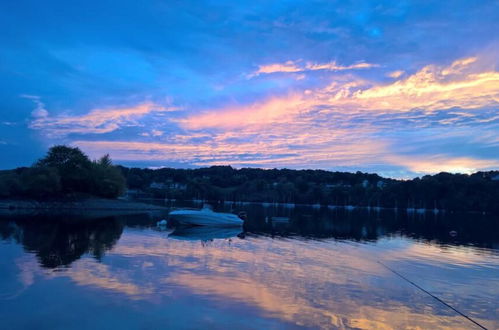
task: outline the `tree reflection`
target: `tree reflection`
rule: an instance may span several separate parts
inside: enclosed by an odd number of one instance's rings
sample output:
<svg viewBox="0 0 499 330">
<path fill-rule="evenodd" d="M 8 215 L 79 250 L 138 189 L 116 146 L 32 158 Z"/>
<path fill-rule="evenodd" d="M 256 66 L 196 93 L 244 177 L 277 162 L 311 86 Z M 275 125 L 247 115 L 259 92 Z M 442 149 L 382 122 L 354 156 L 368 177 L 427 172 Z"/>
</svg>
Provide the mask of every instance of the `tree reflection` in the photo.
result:
<svg viewBox="0 0 499 330">
<path fill-rule="evenodd" d="M 89 253 L 98 260 L 102 258 L 105 252 L 113 247 L 122 235 L 124 225 L 116 218 L 111 217 L 89 220 L 80 220 L 72 218 L 37 217 L 30 219 L 17 219 L 13 221 L 0 221 L 0 234 L 3 240 L 12 239 L 23 245 L 25 250 L 35 253 L 41 266 L 48 268 L 54 268 L 69 265 L 83 255 Z"/>
<path fill-rule="evenodd" d="M 328 238 L 366 242 L 392 236 L 404 236 L 445 245 L 471 245 L 499 250 L 499 220 L 478 214 L 435 214 L 431 213 L 419 214 L 404 211 L 384 210 L 378 211 L 359 209 L 351 211 L 344 209 L 311 208 L 277 209 L 256 205 L 249 205 L 243 209 L 249 216 L 244 226 L 244 235 L 249 234 L 277 236 L 297 236 L 321 239 Z M 52 268 L 68 266 L 83 255 L 88 253 L 98 260 L 115 245 L 122 235 L 125 226 L 134 230 L 145 230 L 156 226 L 156 222 L 163 217 L 143 214 L 134 215 L 80 219 L 73 217 L 35 216 L 27 218 L 0 218 L 0 237 L 4 240 L 13 240 L 23 245 L 26 250 L 34 253 L 43 267 Z M 236 236 L 239 233 L 205 233 L 202 228 L 192 231 L 183 232 L 178 229 L 171 238 L 205 240 Z M 286 218 L 286 221 L 272 221 L 272 217 Z"/>
<path fill-rule="evenodd" d="M 331 238 L 360 241 L 374 241 L 387 236 L 406 236 L 421 240 L 431 241 L 442 244 L 471 245 L 499 249 L 499 222 L 497 218 L 480 214 L 460 213 L 443 213 L 435 214 L 431 212 L 420 214 L 403 211 L 387 210 L 370 210 L 364 209 L 348 210 L 343 208 L 331 209 L 296 208 L 291 210 L 266 208 L 261 206 L 253 206 L 244 210 L 248 213 L 248 219 L 245 223 L 245 229 L 248 233 L 284 236 L 300 236 L 314 238 Z M 290 218 L 287 222 L 271 221 L 274 216 Z"/>
</svg>

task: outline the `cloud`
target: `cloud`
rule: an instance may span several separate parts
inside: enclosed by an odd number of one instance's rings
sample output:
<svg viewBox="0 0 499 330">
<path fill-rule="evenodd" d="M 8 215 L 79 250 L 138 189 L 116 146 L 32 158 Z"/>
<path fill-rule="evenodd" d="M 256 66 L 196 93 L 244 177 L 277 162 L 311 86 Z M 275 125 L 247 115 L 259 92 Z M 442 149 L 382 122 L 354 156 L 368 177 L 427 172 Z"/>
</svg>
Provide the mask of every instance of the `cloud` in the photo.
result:
<svg viewBox="0 0 499 330">
<path fill-rule="evenodd" d="M 474 146 L 497 148 L 497 140 L 492 132 L 497 132 L 497 106 L 499 99 L 499 74 L 479 57 L 458 60 L 448 65 L 428 65 L 413 74 L 402 74 L 387 84 L 359 78 L 351 73 L 331 75 L 332 81 L 325 86 L 292 91 L 285 95 L 272 97 L 248 104 L 238 104 L 213 108 L 199 113 L 186 113 L 181 117 L 169 118 L 167 123 L 155 121 L 154 128 L 141 132 L 134 142 L 120 136 L 109 136 L 100 139 L 80 137 L 72 142 L 93 156 L 108 153 L 117 161 L 147 161 L 159 163 L 165 161 L 205 166 L 219 164 L 238 166 L 344 169 L 376 169 L 382 173 L 396 172 L 401 176 L 444 171 L 468 173 L 475 170 L 492 168 L 499 165 L 493 158 L 464 151 L 460 155 L 452 150 L 448 133 L 463 127 L 461 139 L 469 137 Z M 55 136 L 75 133 L 90 134 L 111 132 L 127 126 L 145 126 L 146 115 L 175 110 L 145 103 L 134 107 L 95 109 L 84 115 L 50 117 L 34 120 L 32 126 Z M 475 134 L 478 129 L 470 130 L 465 128 L 475 126 L 492 137 L 478 140 Z M 431 134 L 432 147 L 419 149 L 418 145 L 426 145 Z M 149 141 L 153 137 L 162 137 L 160 142 Z M 290 73 L 294 63 L 287 63 Z M 438 126 L 441 130 L 429 130 Z M 416 130 L 417 134 L 406 133 Z"/>
<path fill-rule="evenodd" d="M 230 164 L 237 167 L 258 166 L 267 168 L 278 167 L 307 168 L 330 168 L 334 166 L 346 166 L 357 167 L 361 164 L 380 164 L 381 155 L 387 152 L 387 143 L 381 139 L 366 138 L 375 131 L 367 125 L 359 125 L 354 129 L 342 126 L 341 122 L 334 126 L 322 119 L 319 113 L 314 125 L 311 118 L 307 118 L 308 114 L 304 114 L 302 118 L 291 121 L 274 122 L 270 127 L 265 122 L 263 128 L 255 125 L 235 128 L 230 127 L 200 132 L 191 131 L 164 137 L 163 142 L 138 142 L 103 140 L 98 141 L 80 140 L 73 142 L 92 156 L 101 154 L 104 150 L 118 161 L 133 161 L 138 159 L 152 161 L 171 161 L 203 166 L 219 164 Z"/>
<path fill-rule="evenodd" d="M 141 126 L 139 120 L 147 115 L 157 113 L 175 111 L 179 109 L 175 107 L 166 107 L 155 104 L 151 102 L 147 102 L 135 106 L 127 107 L 100 108 L 91 110 L 89 113 L 78 116 L 61 115 L 52 117 L 43 117 L 33 120 L 30 124 L 31 128 L 40 130 L 50 137 L 58 137 L 76 133 L 81 134 L 100 134 L 112 132 L 126 126 Z M 160 131 L 155 131 L 157 135 Z"/>
<path fill-rule="evenodd" d="M 164 133 L 165 132 L 158 130 L 154 129 L 149 132 L 143 132 L 139 134 L 140 136 L 147 137 L 159 137 L 163 135 Z"/>
<path fill-rule="evenodd" d="M 282 64 L 278 63 L 259 66 L 259 69 L 252 75 L 266 74 L 280 72 L 297 72 L 304 71 L 304 69 L 297 66 L 294 61 L 288 61 Z"/>
<path fill-rule="evenodd" d="M 49 114 L 47 110 L 45 109 L 45 105 L 44 103 L 40 101 L 40 97 L 35 95 L 32 95 L 22 94 L 21 97 L 24 98 L 31 100 L 35 103 L 36 107 L 35 108 L 31 113 L 32 117 L 37 118 L 44 118 L 48 116 Z"/>
<path fill-rule="evenodd" d="M 221 128 L 225 129 L 253 125 L 259 126 L 292 121 L 301 114 L 319 109 L 323 112 L 340 113 L 347 118 L 359 115 L 375 117 L 386 113 L 397 115 L 401 112 L 418 111 L 432 112 L 456 107 L 464 109 L 471 109 L 497 105 L 499 101 L 499 72 L 494 71 L 474 72 L 471 64 L 476 63 L 476 58 L 457 60 L 449 66 L 428 65 L 414 74 L 387 84 L 381 84 L 360 79 L 353 76 L 339 77 L 326 87 L 313 90 L 308 89 L 301 92 L 244 106 L 227 107 L 192 116 L 179 121 L 186 129 Z"/>
<path fill-rule="evenodd" d="M 352 91 L 339 98 L 340 103 L 351 104 L 362 109 L 405 111 L 417 108 L 433 111 L 455 107 L 470 109 L 499 104 L 499 72 L 494 71 L 472 72 L 471 64 L 475 62 L 468 59 L 454 62 L 451 66 L 443 67 L 429 65 L 412 75 L 387 85 L 375 85 L 369 88 Z"/>
<path fill-rule="evenodd" d="M 276 98 L 272 98 L 263 102 L 244 106 L 228 107 L 224 109 L 217 109 L 208 111 L 204 114 L 196 115 L 177 121 L 187 129 L 214 128 L 230 128 L 251 125 L 274 124 L 278 122 L 288 121 L 290 116 L 303 109 L 304 101 L 300 95 L 290 95 L 286 97 Z"/>
<path fill-rule="evenodd" d="M 263 74 L 282 73 L 295 73 L 302 72 L 323 70 L 328 71 L 339 71 L 357 69 L 363 69 L 372 68 L 380 65 L 362 62 L 346 66 L 339 65 L 334 61 L 327 63 L 318 63 L 308 62 L 302 66 L 299 65 L 299 61 L 288 61 L 284 63 L 276 63 L 264 65 L 260 65 L 256 71 L 247 76 L 250 78 Z"/>
<path fill-rule="evenodd" d="M 159 130 L 154 129 L 151 131 L 151 135 L 156 137 L 161 136 L 165 133 L 164 132 Z"/>
<path fill-rule="evenodd" d="M 350 70 L 355 69 L 365 69 L 370 68 L 377 67 L 380 65 L 368 63 L 363 62 L 346 66 L 337 65 L 335 61 L 327 63 L 321 64 L 319 64 L 307 63 L 306 67 L 305 67 L 307 71 L 321 70 L 334 71 Z"/>
<path fill-rule="evenodd" d="M 428 65 L 411 75 L 400 74 L 393 83 L 383 84 L 361 79 L 354 76 L 336 76 L 333 82 L 323 88 L 311 89 L 246 105 L 218 108 L 182 119 L 178 122 L 187 132 L 184 140 L 188 140 L 188 135 L 197 132 L 207 133 L 216 144 L 204 144 L 203 148 L 209 148 L 208 156 L 199 153 L 194 161 L 202 165 L 226 163 L 244 166 L 252 165 L 269 167 L 276 166 L 328 168 L 342 166 L 358 167 L 363 166 L 373 167 L 382 166 L 402 169 L 414 173 L 431 173 L 443 171 L 468 173 L 475 170 L 499 166 L 497 161 L 442 153 L 436 154 L 421 154 L 422 150 L 412 150 L 413 156 L 399 156 L 397 131 L 411 129 L 423 130 L 434 125 L 447 127 L 451 132 L 456 125 L 481 125 L 483 132 L 494 131 L 495 117 L 493 109 L 497 106 L 499 89 L 499 73 L 480 62 L 478 58 L 469 58 L 456 61 L 447 66 Z M 435 145 L 448 143 L 440 132 L 431 138 Z M 405 144 L 416 145 L 425 134 L 412 136 Z M 394 138 L 382 137 L 387 129 L 394 132 Z M 494 138 L 487 141 L 481 141 L 482 145 L 492 145 Z"/>
<path fill-rule="evenodd" d="M 387 76 L 392 78 L 396 79 L 402 76 L 402 75 L 406 72 L 402 70 L 395 70 L 397 71 L 393 71 L 387 74 Z"/>
</svg>

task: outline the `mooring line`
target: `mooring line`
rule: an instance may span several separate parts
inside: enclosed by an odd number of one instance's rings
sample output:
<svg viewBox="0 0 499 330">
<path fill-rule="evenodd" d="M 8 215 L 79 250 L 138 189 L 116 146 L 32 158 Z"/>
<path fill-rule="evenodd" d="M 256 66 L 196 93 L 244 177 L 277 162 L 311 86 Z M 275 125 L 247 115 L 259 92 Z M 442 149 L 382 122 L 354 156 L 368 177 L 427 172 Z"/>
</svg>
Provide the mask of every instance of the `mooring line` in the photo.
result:
<svg viewBox="0 0 499 330">
<path fill-rule="evenodd" d="M 463 317 L 467 319 L 479 327 L 486 330 L 488 329 L 470 317 L 463 313 L 458 310 L 444 301 L 423 288 L 396 271 L 392 269 L 380 261 L 377 262 L 401 278 L 408 282 L 414 286 L 432 297 L 441 303 L 454 311 Z"/>
</svg>

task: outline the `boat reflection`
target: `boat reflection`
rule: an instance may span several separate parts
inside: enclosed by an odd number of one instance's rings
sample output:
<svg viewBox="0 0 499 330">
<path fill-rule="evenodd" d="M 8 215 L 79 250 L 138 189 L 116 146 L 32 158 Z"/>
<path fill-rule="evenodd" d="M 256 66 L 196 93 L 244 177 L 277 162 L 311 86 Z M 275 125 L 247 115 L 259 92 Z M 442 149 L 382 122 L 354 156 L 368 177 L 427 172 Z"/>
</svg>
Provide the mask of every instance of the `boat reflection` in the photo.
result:
<svg viewBox="0 0 499 330">
<path fill-rule="evenodd" d="M 193 227 L 179 227 L 175 228 L 173 232 L 170 233 L 168 237 L 179 240 L 198 241 L 210 241 L 216 239 L 227 239 L 231 238 L 236 237 L 242 233 L 242 228 L 235 227 L 220 227 L 198 226 Z"/>
</svg>

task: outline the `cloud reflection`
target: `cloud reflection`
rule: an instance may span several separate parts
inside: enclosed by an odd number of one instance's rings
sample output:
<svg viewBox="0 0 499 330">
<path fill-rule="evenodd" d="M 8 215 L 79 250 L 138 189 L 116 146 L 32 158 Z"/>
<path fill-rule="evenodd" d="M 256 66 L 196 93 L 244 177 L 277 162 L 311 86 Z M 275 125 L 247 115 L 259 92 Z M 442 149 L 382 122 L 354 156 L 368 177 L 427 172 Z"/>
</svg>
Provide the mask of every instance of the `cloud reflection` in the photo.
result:
<svg viewBox="0 0 499 330">
<path fill-rule="evenodd" d="M 451 314 L 430 298 L 420 294 L 378 264 L 376 258 L 384 259 L 385 250 L 362 244 L 357 244 L 287 240 L 268 241 L 251 239 L 243 241 L 239 240 L 231 242 L 219 240 L 207 245 L 189 242 L 177 242 L 153 239 L 144 244 L 138 237 L 128 236 L 126 244 L 117 246 L 110 254 L 127 257 L 153 255 L 159 256 L 154 262 L 156 269 L 165 262 L 172 272 L 161 280 L 168 284 L 188 288 L 197 294 L 202 294 L 217 300 L 235 300 L 256 306 L 270 316 L 277 317 L 301 326 L 330 328 L 335 327 L 349 327 L 370 328 L 374 326 L 398 328 L 416 324 L 424 328 L 447 327 L 465 328 L 469 326 L 460 316 Z M 387 257 L 392 263 L 412 257 L 415 250 L 405 250 L 402 246 Z M 426 252 L 418 257 L 431 263 L 442 250 L 435 248 L 429 250 L 419 244 L 417 248 Z M 452 254 L 456 260 L 473 252 L 466 249 L 454 248 Z M 402 297 L 410 296 L 410 307 L 403 302 Z M 355 293 L 351 292 L 352 287 L 357 288 Z M 448 259 L 450 265 L 455 259 Z M 362 299 L 355 298 L 357 293 Z M 314 292 L 313 298 L 309 292 Z"/>
<path fill-rule="evenodd" d="M 376 244 L 347 241 L 323 240 L 275 239 L 261 237 L 250 237 L 246 239 L 217 239 L 207 242 L 168 239 L 164 233 L 147 230 L 134 230 L 126 232 L 101 262 L 85 257 L 73 262 L 70 267 L 51 270 L 38 267 L 34 256 L 19 258 L 16 263 L 25 290 L 42 279 L 69 278 L 76 285 L 135 301 L 154 304 L 185 294 L 201 296 L 211 304 L 230 304 L 243 310 L 248 306 L 257 309 L 262 316 L 281 320 L 298 326 L 328 328 L 359 328 L 363 329 L 382 328 L 395 329 L 413 326 L 424 328 L 468 328 L 470 324 L 464 319 L 415 289 L 376 262 L 380 260 L 438 293 L 445 292 L 447 299 L 466 312 L 473 311 L 477 320 L 493 328 L 498 322 L 490 318 L 491 306 L 480 303 L 479 297 L 486 297 L 486 302 L 499 293 L 493 285 L 498 279 L 484 278 L 477 269 L 497 263 L 497 255 L 471 247 L 449 247 L 411 241 L 407 239 L 381 239 Z M 451 289 L 445 275 L 449 268 L 453 271 L 455 280 Z M 421 273 L 430 278 L 421 278 L 413 269 L 424 269 Z M 477 283 L 473 292 L 469 291 L 471 281 Z M 481 280 L 491 282 L 485 286 L 478 285 Z M 469 266 L 474 272 L 466 272 Z"/>
</svg>

